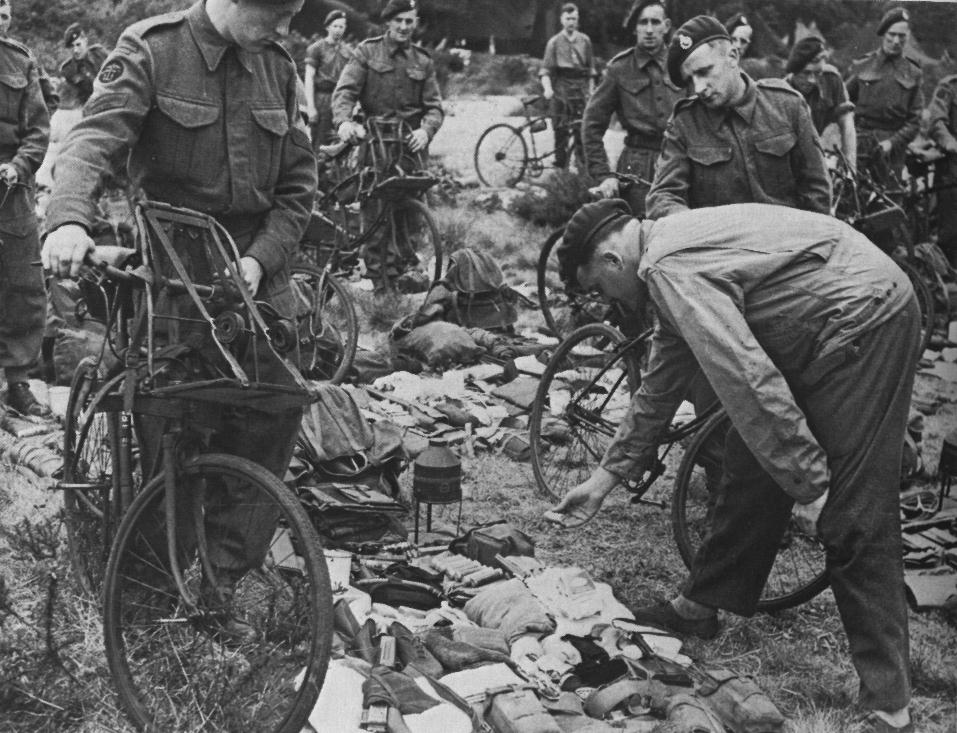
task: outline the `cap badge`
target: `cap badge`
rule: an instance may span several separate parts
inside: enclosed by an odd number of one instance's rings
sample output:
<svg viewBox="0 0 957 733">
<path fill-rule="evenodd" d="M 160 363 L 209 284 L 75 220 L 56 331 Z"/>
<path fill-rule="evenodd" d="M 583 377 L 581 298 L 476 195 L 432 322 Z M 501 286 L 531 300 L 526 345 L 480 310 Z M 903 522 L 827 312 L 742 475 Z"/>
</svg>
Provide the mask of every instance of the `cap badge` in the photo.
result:
<svg viewBox="0 0 957 733">
<path fill-rule="evenodd" d="M 909 13 L 906 9 L 902 9 L 901 11 L 901 15 L 902 19 L 906 21 L 910 21 L 910 17 Z"/>
<path fill-rule="evenodd" d="M 693 45 L 693 41 L 690 36 L 683 34 L 679 34 L 677 37 L 678 44 L 682 50 L 687 50 Z"/>
<path fill-rule="evenodd" d="M 746 17 L 742 15 L 739 20 L 740 24 L 746 25 L 750 25 L 750 24 Z"/>
</svg>

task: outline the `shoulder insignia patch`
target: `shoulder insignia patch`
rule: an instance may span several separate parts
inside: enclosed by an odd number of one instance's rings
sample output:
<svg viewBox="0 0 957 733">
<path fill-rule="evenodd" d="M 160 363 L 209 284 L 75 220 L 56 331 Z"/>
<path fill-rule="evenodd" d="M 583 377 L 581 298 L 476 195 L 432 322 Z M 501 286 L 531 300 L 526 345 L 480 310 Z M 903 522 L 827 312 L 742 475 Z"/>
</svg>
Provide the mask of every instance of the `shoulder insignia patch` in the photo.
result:
<svg viewBox="0 0 957 733">
<path fill-rule="evenodd" d="M 97 78 L 102 84 L 108 84 L 119 78 L 123 72 L 123 62 L 118 58 L 114 58 L 106 63 L 101 69 Z"/>
</svg>

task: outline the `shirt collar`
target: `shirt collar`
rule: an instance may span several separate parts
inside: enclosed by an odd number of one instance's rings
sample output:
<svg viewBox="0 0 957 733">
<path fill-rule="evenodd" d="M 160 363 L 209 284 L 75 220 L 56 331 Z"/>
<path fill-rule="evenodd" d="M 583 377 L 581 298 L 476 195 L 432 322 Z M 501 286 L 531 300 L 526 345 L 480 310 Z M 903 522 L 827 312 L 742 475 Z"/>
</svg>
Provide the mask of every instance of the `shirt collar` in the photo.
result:
<svg viewBox="0 0 957 733">
<path fill-rule="evenodd" d="M 667 49 L 663 44 L 659 49 L 657 53 L 653 54 L 649 54 L 646 50 L 636 46 L 634 50 L 636 60 L 639 67 L 644 68 L 649 63 L 656 62 L 661 69 L 666 69 L 665 64 Z"/>
<path fill-rule="evenodd" d="M 399 53 L 405 54 L 411 47 L 411 41 L 409 44 L 404 46 L 397 41 L 387 32 L 384 37 L 384 42 L 388 56 L 391 57 Z"/>
<path fill-rule="evenodd" d="M 754 82 L 748 75 L 742 72 L 742 76 L 746 84 L 745 94 L 741 102 L 732 107 L 730 111 L 736 113 L 746 122 L 750 123 L 754 113 L 757 95 Z"/>
<path fill-rule="evenodd" d="M 205 61 L 209 71 L 214 71 L 219 65 L 227 50 L 231 47 L 235 48 L 237 58 L 245 69 L 251 72 L 253 68 L 248 52 L 227 41 L 217 30 L 210 19 L 205 7 L 205 0 L 199 0 L 189 10 L 187 14 L 188 23 L 194 39 Z"/>
</svg>

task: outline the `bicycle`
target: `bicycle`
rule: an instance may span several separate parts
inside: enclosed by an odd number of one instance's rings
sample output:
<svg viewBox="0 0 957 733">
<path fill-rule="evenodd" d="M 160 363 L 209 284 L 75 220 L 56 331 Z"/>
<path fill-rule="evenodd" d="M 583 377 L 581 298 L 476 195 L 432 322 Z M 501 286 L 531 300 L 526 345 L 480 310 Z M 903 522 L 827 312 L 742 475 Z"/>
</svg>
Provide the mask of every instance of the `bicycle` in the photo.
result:
<svg viewBox="0 0 957 733">
<path fill-rule="evenodd" d="M 631 402 L 631 395 L 640 383 L 640 366 L 653 330 L 649 329 L 630 339 L 605 323 L 591 323 L 574 330 L 556 349 L 547 364 L 532 407 L 529 423 L 531 463 L 539 490 L 558 501 L 570 490 L 590 476 L 599 464 Z M 688 444 L 677 470 L 671 509 L 672 530 L 682 559 L 689 568 L 710 524 L 716 488 L 721 474 L 723 438 L 731 422 L 718 404 L 693 417 L 676 420 L 657 440 L 657 458 L 645 474 L 625 483 L 633 502 L 665 507 L 663 503 L 644 498 L 653 484 L 667 472 L 670 453 L 676 445 Z M 804 603 L 827 587 L 823 547 L 792 524 L 784 538 L 758 606 L 759 610 L 771 612 Z"/>
<path fill-rule="evenodd" d="M 596 296 L 556 282 L 558 270 L 557 250 L 564 233 L 564 227 L 551 233 L 541 247 L 536 272 L 538 302 L 547 327 L 552 334 L 560 338 L 567 335 L 578 326 L 593 322 L 606 322 L 629 331 L 627 335 L 634 335 L 645 328 L 642 324 L 647 322 L 647 315 L 632 314 L 623 310 L 620 304 L 611 304 Z M 610 173 L 608 177 L 616 177 L 624 187 L 636 185 L 650 186 L 650 182 L 637 176 L 625 173 Z M 594 198 L 600 197 L 600 187 L 589 188 L 590 195 Z"/>
<path fill-rule="evenodd" d="M 535 135 L 548 130 L 548 114 L 539 114 L 533 110 L 544 98 L 540 95 L 532 95 L 521 98 L 525 122 L 517 127 L 507 123 L 497 123 L 486 129 L 479 138 L 473 154 L 473 161 L 479 180 L 485 185 L 491 187 L 514 187 L 526 177 L 539 178 L 545 170 L 545 161 L 557 154 L 553 148 L 539 154 Z M 560 124 L 570 132 L 566 158 L 570 165 L 574 162 L 580 172 L 584 170 L 584 155 L 580 141 L 574 133 L 582 125 L 581 115 Z M 584 99 L 577 107 L 573 100 L 568 100 L 565 106 L 572 109 L 584 108 Z"/>
<path fill-rule="evenodd" d="M 429 285 L 441 279 L 443 268 L 443 254 L 437 226 L 430 210 L 419 198 L 439 180 L 424 171 L 421 159 L 408 151 L 405 142 L 411 132 L 409 124 L 400 118 L 374 117 L 366 122 L 367 136 L 355 145 L 326 146 L 322 150 L 334 161 L 350 160 L 337 168 L 343 177 L 316 200 L 310 225 L 302 243 L 303 256 L 310 263 L 321 268 L 328 266 L 331 275 L 351 277 L 358 268 L 364 247 L 378 246 L 383 260 L 389 254 L 394 255 L 400 270 L 406 271 L 427 266 Z M 401 275 L 394 284 L 384 268 L 383 273 L 386 288 L 404 287 Z"/>
<path fill-rule="evenodd" d="M 829 151 L 832 194 L 831 213 L 868 237 L 874 244 L 891 257 L 907 276 L 913 287 L 920 308 L 922 336 L 919 348 L 921 352 L 927 348 L 936 326 L 937 316 L 937 299 L 931 289 L 938 283 L 928 284 L 923 263 L 915 253 L 915 243 L 911 233 L 908 215 L 899 203 L 865 171 L 858 171 L 855 175 L 842 152 L 835 149 Z"/>
<path fill-rule="evenodd" d="M 296 495 L 274 475 L 248 459 L 203 451 L 205 433 L 220 431 L 237 408 L 248 407 L 267 412 L 292 409 L 313 400 L 309 386 L 288 357 L 298 345 L 294 326 L 267 304 L 255 302 L 242 280 L 235 243 L 210 216 L 157 203 L 140 203 L 136 210 L 137 249 L 96 250 L 81 280 L 92 315 L 107 323 L 107 338 L 99 355 L 83 361 L 72 383 L 66 419 L 62 489 L 73 571 L 102 596 L 105 653 L 122 707 L 137 728 L 145 730 L 217 729 L 298 732 L 303 726 L 322 686 L 331 650 L 332 593 L 319 539 Z M 256 558 L 248 572 L 224 571 L 214 562 L 207 539 L 207 523 L 221 521 L 225 509 L 254 517 L 272 517 L 264 556 Z M 170 231 L 203 232 L 202 245 L 178 252 Z M 177 328 L 192 329 L 184 341 L 199 333 L 210 347 L 206 355 L 174 338 Z M 167 421 L 158 445 L 149 435 L 148 420 Z M 230 631 L 229 618 L 242 617 L 250 633 L 238 636 Z M 264 381 L 269 360 L 286 379 L 284 383 Z M 219 591 L 224 574 L 236 583 L 226 598 Z M 193 282 L 199 272 L 210 285 Z M 244 369 L 240 362 L 249 357 L 253 365 Z"/>
</svg>

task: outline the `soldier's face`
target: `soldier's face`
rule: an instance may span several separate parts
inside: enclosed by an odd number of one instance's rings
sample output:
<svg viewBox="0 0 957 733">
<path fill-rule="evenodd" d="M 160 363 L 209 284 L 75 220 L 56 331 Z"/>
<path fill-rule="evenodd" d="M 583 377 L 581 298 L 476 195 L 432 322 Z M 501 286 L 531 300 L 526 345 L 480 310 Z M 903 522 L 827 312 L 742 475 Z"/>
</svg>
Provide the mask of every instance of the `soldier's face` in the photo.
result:
<svg viewBox="0 0 957 733">
<path fill-rule="evenodd" d="M 665 8 L 659 4 L 653 4 L 643 9 L 636 23 L 636 35 L 637 45 L 646 51 L 655 52 L 663 45 L 665 37 L 670 29 L 671 25 L 669 19 L 665 17 Z"/>
<path fill-rule="evenodd" d="M 417 25 L 418 17 L 416 9 L 400 13 L 388 21 L 388 34 L 396 41 L 403 43 L 410 41 Z"/>
<path fill-rule="evenodd" d="M 258 53 L 265 49 L 268 44 L 279 40 L 288 34 L 291 20 L 303 8 L 304 0 L 292 0 L 279 4 L 266 4 L 251 0 L 234 0 L 225 19 L 225 29 L 229 39 L 248 52 Z"/>
<path fill-rule="evenodd" d="M 341 18 L 334 21 L 327 26 L 327 32 L 331 40 L 338 42 L 343 38 L 346 30 L 346 20 Z"/>
<path fill-rule="evenodd" d="M 82 59 L 86 56 L 88 49 L 88 40 L 85 35 L 81 35 L 72 42 L 71 47 L 71 52 L 73 57 L 78 60 Z"/>
<path fill-rule="evenodd" d="M 630 311 L 643 298 L 643 286 L 637 275 L 637 268 L 630 265 L 624 254 L 633 243 L 630 239 L 629 226 L 603 238 L 596 246 L 595 253 L 588 262 L 578 268 L 576 272 L 576 279 L 579 286 L 585 293 L 592 293 L 607 301 L 620 303 Z"/>
<path fill-rule="evenodd" d="M 739 72 L 738 67 L 738 51 L 728 43 L 714 42 L 703 44 L 695 49 L 682 64 L 681 69 L 683 76 L 693 81 L 693 90 L 705 105 L 712 108 L 726 107 L 732 100 L 738 89 Z"/>
<path fill-rule="evenodd" d="M 792 82 L 796 89 L 803 92 L 807 92 L 818 86 L 825 61 L 824 62 L 825 54 L 822 52 L 802 70 L 792 75 Z"/>
<path fill-rule="evenodd" d="M 579 15 L 578 11 L 572 11 L 561 14 L 560 19 L 563 29 L 566 32 L 577 30 L 579 23 Z"/>
<path fill-rule="evenodd" d="M 748 25 L 740 25 L 735 28 L 731 34 L 732 44 L 738 49 L 739 57 L 743 57 L 752 42 L 753 36 L 753 28 Z"/>
<path fill-rule="evenodd" d="M 11 10 L 9 6 L 0 7 L 0 37 L 5 37 L 8 33 L 11 22 Z"/>
<path fill-rule="evenodd" d="M 892 56 L 896 56 L 902 54 L 909 37 L 909 24 L 905 21 L 900 21 L 890 26 L 883 36 L 882 47 L 885 54 Z"/>
</svg>

